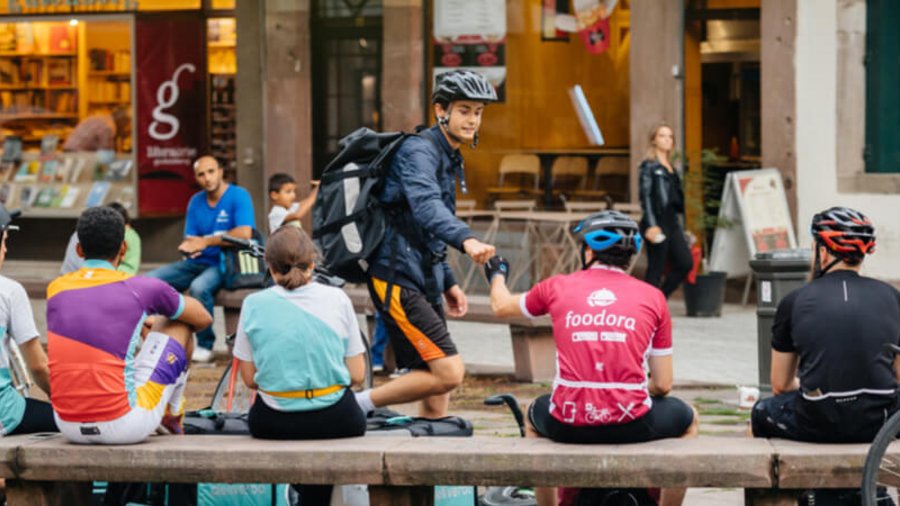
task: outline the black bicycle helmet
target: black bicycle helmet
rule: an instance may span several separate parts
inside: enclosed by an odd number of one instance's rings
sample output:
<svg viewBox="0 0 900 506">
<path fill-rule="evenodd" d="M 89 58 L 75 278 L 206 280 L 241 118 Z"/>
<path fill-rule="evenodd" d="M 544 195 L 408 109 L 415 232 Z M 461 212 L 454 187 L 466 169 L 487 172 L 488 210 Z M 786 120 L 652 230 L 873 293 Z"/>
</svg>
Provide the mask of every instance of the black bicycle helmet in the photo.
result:
<svg viewBox="0 0 900 506">
<path fill-rule="evenodd" d="M 498 98 L 495 89 L 482 74 L 467 70 L 454 70 L 437 75 L 432 98 L 432 103 L 439 103 L 448 104 L 458 100 L 466 100 L 485 103 L 497 102 Z"/>
<path fill-rule="evenodd" d="M 573 228 L 572 232 L 578 235 L 581 245 L 581 253 L 582 267 L 586 269 L 590 265 L 585 260 L 585 252 L 589 248 L 596 253 L 605 252 L 613 253 L 622 258 L 629 258 L 640 250 L 642 240 L 637 223 L 626 214 L 613 210 L 605 210 L 589 215 Z M 595 255 L 594 261 L 598 260 Z"/>
<path fill-rule="evenodd" d="M 874 228 L 870 220 L 863 213 L 847 207 L 833 207 L 814 215 L 812 220 L 811 231 L 817 245 L 825 247 L 837 259 L 826 267 L 819 269 L 818 248 L 816 248 L 816 261 L 817 277 L 825 273 L 838 261 L 844 261 L 853 265 L 858 264 L 866 255 L 874 252 L 876 241 Z"/>
</svg>

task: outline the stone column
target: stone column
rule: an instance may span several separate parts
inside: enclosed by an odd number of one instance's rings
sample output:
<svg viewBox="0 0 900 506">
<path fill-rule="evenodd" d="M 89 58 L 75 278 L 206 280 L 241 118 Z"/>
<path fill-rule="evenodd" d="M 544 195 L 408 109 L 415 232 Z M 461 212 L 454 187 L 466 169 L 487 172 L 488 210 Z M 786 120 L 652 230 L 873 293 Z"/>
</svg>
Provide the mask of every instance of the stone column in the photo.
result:
<svg viewBox="0 0 900 506">
<path fill-rule="evenodd" d="M 761 113 L 762 167 L 777 167 L 782 174 L 792 220 L 797 224 L 796 155 L 796 88 L 795 53 L 797 0 L 761 0 Z"/>
<path fill-rule="evenodd" d="M 423 110 L 425 87 L 424 66 L 423 62 L 424 52 L 427 46 L 423 33 L 423 0 L 384 0 L 383 31 L 382 81 L 381 94 L 382 128 L 387 131 L 398 130 L 409 130 L 416 125 L 425 123 L 426 115 Z"/>
<path fill-rule="evenodd" d="M 630 93 L 630 123 L 631 201 L 637 202 L 638 166 L 646 151 L 648 133 L 655 123 L 664 121 L 673 126 L 676 136 L 676 148 L 684 150 L 683 107 L 683 71 L 684 7 L 682 0 L 659 2 L 655 0 L 633 0 L 631 4 Z"/>
<path fill-rule="evenodd" d="M 238 172 L 241 185 L 248 189 L 254 199 L 258 224 L 263 231 L 269 205 L 266 184 L 268 177 L 275 172 L 285 172 L 294 176 L 298 183 L 298 197 L 302 198 L 308 193 L 312 159 L 311 61 L 309 29 L 310 0 L 237 0 L 238 57 L 237 100 L 238 136 Z"/>
</svg>

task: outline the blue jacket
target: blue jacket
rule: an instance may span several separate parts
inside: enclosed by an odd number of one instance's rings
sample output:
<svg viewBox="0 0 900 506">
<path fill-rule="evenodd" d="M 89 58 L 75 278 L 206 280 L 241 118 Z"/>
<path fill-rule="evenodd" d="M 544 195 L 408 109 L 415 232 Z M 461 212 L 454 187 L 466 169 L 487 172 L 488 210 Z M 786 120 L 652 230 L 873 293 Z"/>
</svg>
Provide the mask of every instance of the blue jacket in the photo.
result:
<svg viewBox="0 0 900 506">
<path fill-rule="evenodd" d="M 391 255 L 394 248 L 399 252 L 394 279 L 395 284 L 426 293 L 424 269 L 431 268 L 440 293 L 457 283 L 445 258 L 447 244 L 462 251 L 462 241 L 474 236 L 469 227 L 455 216 L 456 206 L 455 186 L 457 178 L 464 179 L 462 155 L 450 146 L 437 125 L 409 138 L 399 147 L 392 160 L 380 198 L 381 202 L 395 207 L 397 211 L 372 262 L 370 275 L 389 281 L 394 263 Z M 398 235 L 399 244 L 393 244 Z"/>
</svg>

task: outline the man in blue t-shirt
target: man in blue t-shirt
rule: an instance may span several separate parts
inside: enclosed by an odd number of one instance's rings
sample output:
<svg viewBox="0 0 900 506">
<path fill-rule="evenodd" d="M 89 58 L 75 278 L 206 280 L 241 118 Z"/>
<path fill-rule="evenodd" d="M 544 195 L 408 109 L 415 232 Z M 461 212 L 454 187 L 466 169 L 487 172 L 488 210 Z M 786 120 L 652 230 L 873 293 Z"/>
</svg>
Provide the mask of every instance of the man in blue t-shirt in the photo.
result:
<svg viewBox="0 0 900 506">
<path fill-rule="evenodd" d="M 159 268 L 146 275 L 165 280 L 178 291 L 188 291 L 189 295 L 199 300 L 209 313 L 213 315 L 213 304 L 216 293 L 224 283 L 220 267 L 220 248 L 228 245 L 220 238 L 224 234 L 250 240 L 255 225 L 253 204 L 250 195 L 245 189 L 225 182 L 223 170 L 213 156 L 202 156 L 194 164 L 194 175 L 202 190 L 193 196 L 189 202 L 186 215 L 184 241 L 177 247 L 186 259 Z M 197 333 L 197 343 L 192 356 L 194 362 L 209 362 L 213 360 L 212 346 L 215 340 L 215 335 L 211 326 Z"/>
</svg>

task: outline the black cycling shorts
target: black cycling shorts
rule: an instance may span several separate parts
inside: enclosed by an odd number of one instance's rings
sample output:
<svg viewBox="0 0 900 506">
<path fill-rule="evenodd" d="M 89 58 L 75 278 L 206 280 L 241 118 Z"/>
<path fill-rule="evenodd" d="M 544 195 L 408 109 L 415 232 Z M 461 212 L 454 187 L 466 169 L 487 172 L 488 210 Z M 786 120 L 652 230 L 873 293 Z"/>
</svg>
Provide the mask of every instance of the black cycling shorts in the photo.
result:
<svg viewBox="0 0 900 506">
<path fill-rule="evenodd" d="M 440 309 L 431 304 L 423 293 L 397 285 L 392 285 L 388 317 L 383 319 L 396 358 L 397 368 L 418 369 L 427 369 L 430 361 L 459 354 L 451 339 L 443 313 Z M 371 276 L 368 284 L 370 295 L 383 306 L 388 282 Z"/>
<path fill-rule="evenodd" d="M 686 402 L 674 397 L 653 397 L 651 409 L 643 416 L 626 424 L 598 426 L 575 426 L 563 423 L 550 415 L 550 393 L 537 398 L 530 406 L 528 412 L 529 421 L 538 433 L 556 442 L 578 444 L 599 444 L 636 443 L 668 438 L 678 438 L 686 433 L 695 418 L 693 410 Z"/>
<path fill-rule="evenodd" d="M 808 401 L 803 398 L 800 391 L 792 391 L 756 401 L 751 414 L 751 429 L 754 437 L 767 438 L 771 437 L 810 442 L 857 443 L 871 442 L 884 422 L 898 409 L 898 400 L 896 396 L 879 396 L 862 394 L 843 399 L 831 398 L 814 401 Z"/>
<path fill-rule="evenodd" d="M 22 420 L 19 425 L 8 434 L 10 435 L 50 432 L 59 432 L 55 419 L 52 408 L 50 403 L 30 398 L 26 398 L 26 405 L 24 414 Z"/>
<path fill-rule="evenodd" d="M 249 411 L 248 422 L 250 433 L 253 437 L 263 439 L 299 440 L 326 439 L 363 436 L 365 432 L 366 418 L 356 401 L 353 392 L 347 388 L 339 401 L 320 410 L 302 411 L 279 411 L 268 406 L 259 395 Z"/>
</svg>

